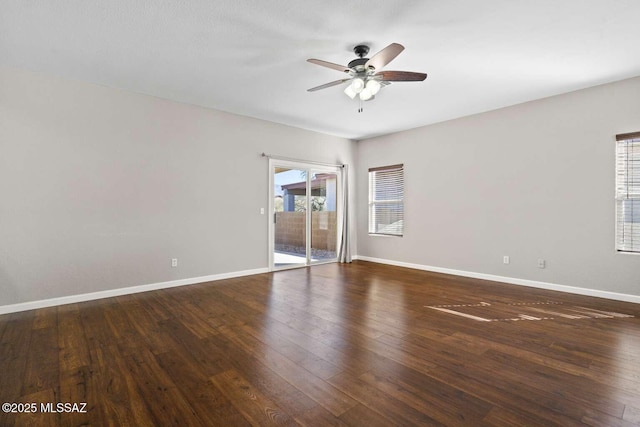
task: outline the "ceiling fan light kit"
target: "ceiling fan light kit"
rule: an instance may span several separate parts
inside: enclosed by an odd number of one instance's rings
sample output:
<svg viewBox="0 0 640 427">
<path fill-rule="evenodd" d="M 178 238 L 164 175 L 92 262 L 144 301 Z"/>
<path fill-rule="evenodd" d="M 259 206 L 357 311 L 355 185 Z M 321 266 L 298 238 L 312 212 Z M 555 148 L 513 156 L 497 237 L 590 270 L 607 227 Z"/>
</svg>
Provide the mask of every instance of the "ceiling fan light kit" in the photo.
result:
<svg viewBox="0 0 640 427">
<path fill-rule="evenodd" d="M 354 78 L 352 81 L 351 86 L 353 90 L 355 93 L 359 93 L 363 90 L 365 86 L 365 81 L 361 78 Z"/>
<path fill-rule="evenodd" d="M 367 82 L 366 86 L 366 90 L 370 91 L 373 95 L 377 94 L 379 90 L 380 90 L 382 86 L 378 80 L 374 80 L 372 79 Z"/>
<path fill-rule="evenodd" d="M 369 47 L 365 45 L 358 45 L 353 48 L 354 52 L 358 57 L 350 62 L 346 67 L 341 65 L 316 59 L 307 59 L 308 62 L 329 68 L 349 74 L 349 78 L 339 80 L 308 89 L 309 93 L 319 90 L 349 82 L 343 93 L 354 100 L 357 95 L 360 102 L 359 112 L 363 112 L 362 101 L 372 100 L 382 87 L 388 85 L 393 81 L 424 81 L 428 74 L 404 71 L 379 71 L 404 50 L 403 46 L 394 42 L 377 53 L 370 59 L 365 57 L 369 51 Z"/>
<path fill-rule="evenodd" d="M 353 89 L 351 84 L 345 88 L 344 93 L 352 99 L 354 99 L 357 94 L 354 89 Z"/>
</svg>

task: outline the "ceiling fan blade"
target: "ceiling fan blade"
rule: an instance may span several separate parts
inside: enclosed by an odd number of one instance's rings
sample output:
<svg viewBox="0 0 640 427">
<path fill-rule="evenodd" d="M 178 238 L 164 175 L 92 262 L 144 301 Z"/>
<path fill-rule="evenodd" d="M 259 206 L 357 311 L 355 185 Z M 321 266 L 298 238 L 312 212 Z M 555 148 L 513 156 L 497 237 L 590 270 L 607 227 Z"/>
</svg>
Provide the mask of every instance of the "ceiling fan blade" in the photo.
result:
<svg viewBox="0 0 640 427">
<path fill-rule="evenodd" d="M 348 78 L 347 79 L 343 79 L 324 84 L 316 87 L 311 88 L 306 91 L 311 92 L 317 91 L 323 89 L 341 84 L 352 79 Z"/>
<path fill-rule="evenodd" d="M 371 67 L 377 70 L 382 68 L 389 63 L 396 57 L 404 50 L 404 46 L 397 43 L 393 43 L 383 49 L 370 58 L 365 65 L 366 68 Z"/>
<path fill-rule="evenodd" d="M 336 70 L 346 73 L 350 71 L 348 67 L 341 65 L 321 60 L 315 59 L 308 59 L 307 62 L 322 66 Z"/>
<path fill-rule="evenodd" d="M 426 73 L 422 73 L 403 71 L 382 71 L 375 74 L 375 76 L 380 76 L 382 81 L 424 81 L 428 75 Z"/>
</svg>

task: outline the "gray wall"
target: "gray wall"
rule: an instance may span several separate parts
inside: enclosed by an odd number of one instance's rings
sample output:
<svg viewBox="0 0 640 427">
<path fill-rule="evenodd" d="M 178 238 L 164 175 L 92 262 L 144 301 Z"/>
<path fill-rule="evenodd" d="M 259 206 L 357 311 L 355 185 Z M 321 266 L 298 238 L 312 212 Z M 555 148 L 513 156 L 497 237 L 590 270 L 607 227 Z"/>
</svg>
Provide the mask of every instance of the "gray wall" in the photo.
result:
<svg viewBox="0 0 640 427">
<path fill-rule="evenodd" d="M 268 161 L 258 156 L 261 152 L 325 162 L 354 164 L 355 142 L 245 117 L 177 103 L 138 94 L 26 72 L 3 68 L 0 72 L 0 306 L 17 303 L 267 267 L 268 215 L 260 215 L 260 207 L 268 208 Z M 170 267 L 170 258 L 179 258 L 179 267 Z"/>
<path fill-rule="evenodd" d="M 635 295 L 640 295 L 640 256 L 617 254 L 614 248 L 614 139 L 616 134 L 640 130 L 640 78 L 627 80 L 390 135 L 358 142 L 357 204 L 358 254 L 362 256 L 478 273 Z M 398 163 L 405 163 L 405 237 L 370 237 L 367 232 L 367 168 Z M 537 258 L 547 259 L 547 269 L 537 268 Z M 503 254 L 512 257 L 509 266 L 502 263 Z"/>
<path fill-rule="evenodd" d="M 263 151 L 283 156 L 353 164 L 351 182 L 356 184 L 358 254 L 376 258 L 629 294 L 640 295 L 640 257 L 614 253 L 614 134 L 640 130 L 640 77 L 616 83 L 356 143 L 335 137 L 118 90 L 9 69 L 0 70 L 0 306 L 51 298 L 267 267 L 267 216 L 258 213 L 268 202 L 267 162 L 258 155 Z M 406 164 L 405 238 L 371 237 L 367 234 L 367 167 L 397 163 Z M 536 268 L 537 258 L 547 259 L 547 269 Z M 170 268 L 170 258 L 179 258 L 179 268 Z M 512 264 L 502 265 L 502 255 L 510 255 Z"/>
</svg>

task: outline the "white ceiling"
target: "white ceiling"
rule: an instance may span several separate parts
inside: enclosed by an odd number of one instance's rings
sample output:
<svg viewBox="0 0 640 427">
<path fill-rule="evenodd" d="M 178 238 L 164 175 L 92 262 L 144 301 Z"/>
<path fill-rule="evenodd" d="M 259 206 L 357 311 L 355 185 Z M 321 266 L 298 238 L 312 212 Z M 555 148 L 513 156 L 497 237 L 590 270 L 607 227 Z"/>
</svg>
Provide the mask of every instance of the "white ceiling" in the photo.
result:
<svg viewBox="0 0 640 427">
<path fill-rule="evenodd" d="M 359 139 L 416 127 L 630 77 L 640 75 L 640 0 L 322 0 L 250 0 L 0 0 L 0 65 L 55 75 L 222 110 L 348 138 Z M 305 62 L 310 57 L 346 65 L 354 57 L 352 46 L 365 42 L 371 46 L 370 56 L 394 41 L 404 45 L 406 50 L 384 69 L 426 72 L 430 76 L 423 82 L 395 83 L 383 89 L 374 101 L 365 103 L 365 112 L 357 113 L 358 102 L 345 97 L 341 85 L 309 94 L 306 89 L 344 77 L 340 72 Z"/>
</svg>

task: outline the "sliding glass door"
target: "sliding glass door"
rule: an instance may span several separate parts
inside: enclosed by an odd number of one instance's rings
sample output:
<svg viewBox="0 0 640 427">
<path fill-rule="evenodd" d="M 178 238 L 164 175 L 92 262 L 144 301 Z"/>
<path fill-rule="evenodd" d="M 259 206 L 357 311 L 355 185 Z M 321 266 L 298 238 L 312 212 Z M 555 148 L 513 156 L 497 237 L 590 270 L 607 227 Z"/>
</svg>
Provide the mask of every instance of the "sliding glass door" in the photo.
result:
<svg viewBox="0 0 640 427">
<path fill-rule="evenodd" d="M 333 172 L 312 172 L 310 191 L 311 195 L 310 200 L 311 208 L 310 212 L 311 220 L 311 232 L 310 249 L 311 261 L 328 261 L 337 259 L 337 227 L 338 223 L 337 212 L 337 173 Z"/>
<path fill-rule="evenodd" d="M 274 172 L 274 192 L 273 201 L 274 205 L 273 214 L 274 241 L 273 256 L 274 267 L 291 267 L 307 265 L 307 235 L 306 231 L 307 211 L 306 170 L 277 167 Z"/>
<path fill-rule="evenodd" d="M 337 261 L 340 205 L 339 207 L 340 170 L 336 167 L 322 167 L 309 164 L 270 160 L 270 211 L 272 215 L 270 227 L 270 245 L 269 252 L 271 269 L 281 269 L 305 266 L 316 263 Z"/>
</svg>

